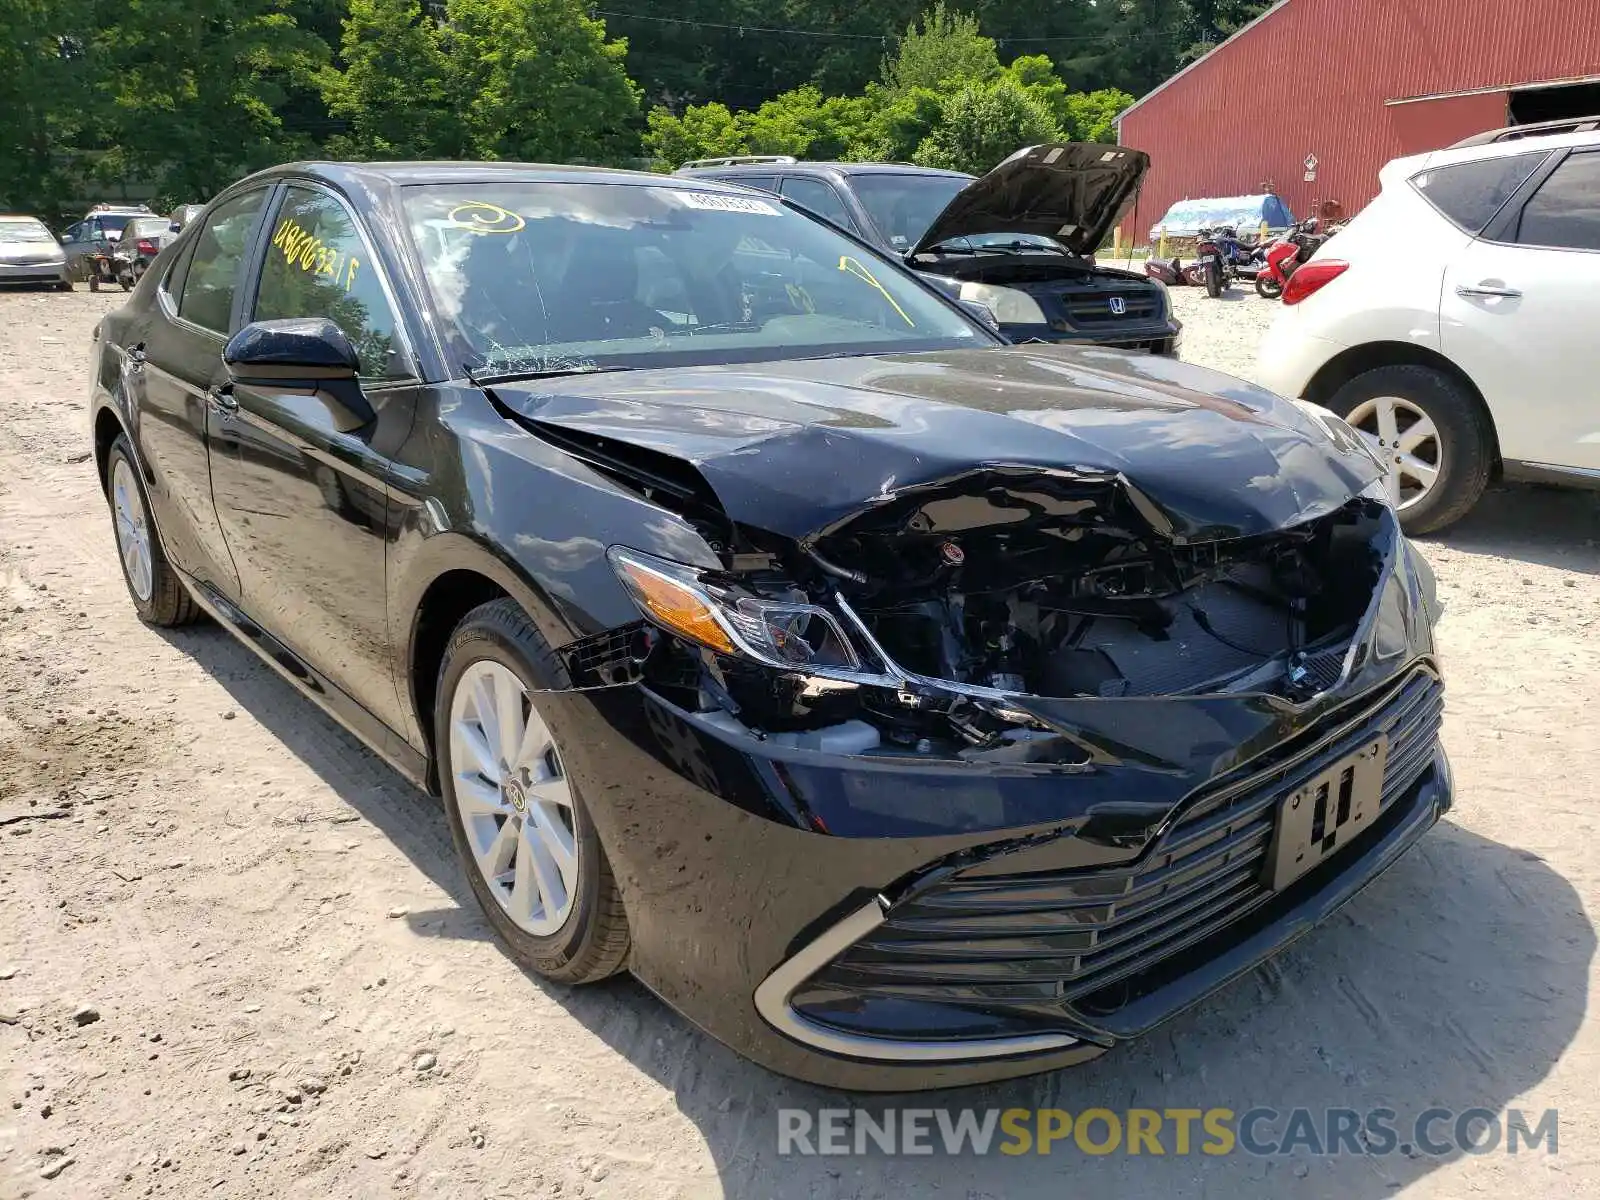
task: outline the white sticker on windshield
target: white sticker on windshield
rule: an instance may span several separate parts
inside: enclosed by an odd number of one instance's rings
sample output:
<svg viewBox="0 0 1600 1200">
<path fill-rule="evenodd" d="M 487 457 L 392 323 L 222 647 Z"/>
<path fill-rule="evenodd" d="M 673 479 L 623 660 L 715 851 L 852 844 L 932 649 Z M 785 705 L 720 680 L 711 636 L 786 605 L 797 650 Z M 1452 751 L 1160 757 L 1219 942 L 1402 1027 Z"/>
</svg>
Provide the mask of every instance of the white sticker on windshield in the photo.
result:
<svg viewBox="0 0 1600 1200">
<path fill-rule="evenodd" d="M 719 211 L 774 216 L 780 215 L 778 208 L 763 200 L 751 197 L 691 191 L 679 189 L 657 189 L 665 192 L 684 206 L 705 211 Z"/>
</svg>

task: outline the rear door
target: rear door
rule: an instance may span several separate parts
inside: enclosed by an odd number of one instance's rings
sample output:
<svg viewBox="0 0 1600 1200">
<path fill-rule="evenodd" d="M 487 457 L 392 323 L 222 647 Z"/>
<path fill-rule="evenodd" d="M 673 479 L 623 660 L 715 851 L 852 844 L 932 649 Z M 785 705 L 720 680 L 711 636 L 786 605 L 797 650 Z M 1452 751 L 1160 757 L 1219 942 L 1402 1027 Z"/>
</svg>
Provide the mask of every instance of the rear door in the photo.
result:
<svg viewBox="0 0 1600 1200">
<path fill-rule="evenodd" d="M 370 413 L 351 408 L 340 394 L 299 383 L 282 386 L 229 384 L 210 421 L 212 489 L 219 521 L 240 578 L 241 606 L 249 617 L 384 725 L 403 725 L 391 664 L 384 583 L 388 464 L 413 424 L 416 371 L 382 268 L 354 213 L 340 196 L 309 183 L 286 186 L 262 249 L 255 294 L 247 306 L 249 321 L 326 316 L 342 328 L 360 354 L 362 379 L 357 398 Z M 335 706 L 367 735 L 380 739 L 383 732 L 345 704 Z"/>
<path fill-rule="evenodd" d="M 213 503 L 207 447 L 207 407 L 216 403 L 214 392 L 227 382 L 221 354 L 233 325 L 236 295 L 271 186 L 239 193 L 216 208 L 163 280 L 147 319 L 137 333 L 142 383 L 137 436 L 151 501 L 166 551 L 176 567 L 235 601 L 239 583 L 221 533 Z"/>
<path fill-rule="evenodd" d="M 1545 166 L 1480 238 L 1475 239 L 1448 267 L 1441 302 L 1441 332 L 1445 351 L 1477 383 L 1495 419 L 1502 455 L 1506 460 L 1600 472 L 1600 342 L 1594 318 L 1600 287 L 1600 148 L 1574 151 Z"/>
</svg>

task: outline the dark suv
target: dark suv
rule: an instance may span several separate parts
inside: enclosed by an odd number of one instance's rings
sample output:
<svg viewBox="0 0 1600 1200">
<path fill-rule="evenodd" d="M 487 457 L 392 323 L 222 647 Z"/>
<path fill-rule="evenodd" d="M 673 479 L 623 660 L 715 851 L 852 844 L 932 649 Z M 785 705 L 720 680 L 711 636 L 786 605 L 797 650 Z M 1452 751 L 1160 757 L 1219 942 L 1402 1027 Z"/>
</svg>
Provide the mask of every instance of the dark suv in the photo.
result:
<svg viewBox="0 0 1600 1200">
<path fill-rule="evenodd" d="M 781 156 L 704 160 L 684 165 L 676 174 L 706 177 L 775 192 L 885 250 L 903 256 L 911 267 L 958 298 L 987 305 L 1010 340 L 1085 343 L 1176 356 L 1181 342 L 1181 324 L 1174 319 L 1164 287 L 1143 275 L 1096 265 L 1092 255 L 1136 197 L 1150 160 L 1140 151 L 1099 144 L 1042 145 L 1021 150 L 983 177 L 898 163 L 805 162 Z"/>
</svg>

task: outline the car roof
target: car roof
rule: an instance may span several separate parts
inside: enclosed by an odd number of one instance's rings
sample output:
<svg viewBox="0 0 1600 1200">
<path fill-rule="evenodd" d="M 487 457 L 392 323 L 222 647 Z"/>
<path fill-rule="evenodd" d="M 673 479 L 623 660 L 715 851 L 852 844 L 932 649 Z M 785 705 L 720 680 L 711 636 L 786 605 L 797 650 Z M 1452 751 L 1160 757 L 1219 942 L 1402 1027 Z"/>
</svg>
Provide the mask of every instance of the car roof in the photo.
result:
<svg viewBox="0 0 1600 1200">
<path fill-rule="evenodd" d="M 1480 161 L 1551 150 L 1600 146 L 1600 129 L 1543 135 L 1474 144 L 1460 144 L 1426 153 L 1394 160 L 1408 165 L 1407 175 L 1419 170 L 1453 164 Z"/>
<path fill-rule="evenodd" d="M 0 220 L 27 220 L 42 224 L 44 222 L 39 218 L 31 214 L 17 213 L 10 213 L 0 212 Z"/>
<path fill-rule="evenodd" d="M 608 167 L 485 161 L 428 161 L 348 162 L 313 160 L 277 165 L 249 177 L 252 181 L 290 176 L 312 178 L 339 188 L 361 185 L 385 184 L 395 186 L 447 183 L 522 182 L 585 182 L 640 186 L 682 186 L 682 177 Z"/>
<path fill-rule="evenodd" d="M 755 175 L 762 176 L 780 173 L 787 175 L 804 174 L 872 175 L 876 174 L 895 175 L 938 176 L 969 180 L 975 177 L 965 173 L 907 163 L 873 162 L 801 161 L 792 163 L 749 163 L 689 168 L 682 169 L 678 177 L 709 175 Z"/>
</svg>

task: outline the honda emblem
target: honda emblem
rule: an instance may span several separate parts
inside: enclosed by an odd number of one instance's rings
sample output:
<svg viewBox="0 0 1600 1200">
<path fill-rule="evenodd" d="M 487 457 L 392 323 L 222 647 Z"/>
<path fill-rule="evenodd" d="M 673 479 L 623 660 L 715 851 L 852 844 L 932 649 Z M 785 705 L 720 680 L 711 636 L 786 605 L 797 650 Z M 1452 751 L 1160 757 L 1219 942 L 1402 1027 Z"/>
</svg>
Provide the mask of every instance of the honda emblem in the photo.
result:
<svg viewBox="0 0 1600 1200">
<path fill-rule="evenodd" d="M 1122 297 L 1118 296 L 1114 296 L 1109 299 L 1109 308 L 1111 313 L 1118 316 L 1125 315 L 1127 308 L 1126 300 Z"/>
</svg>

